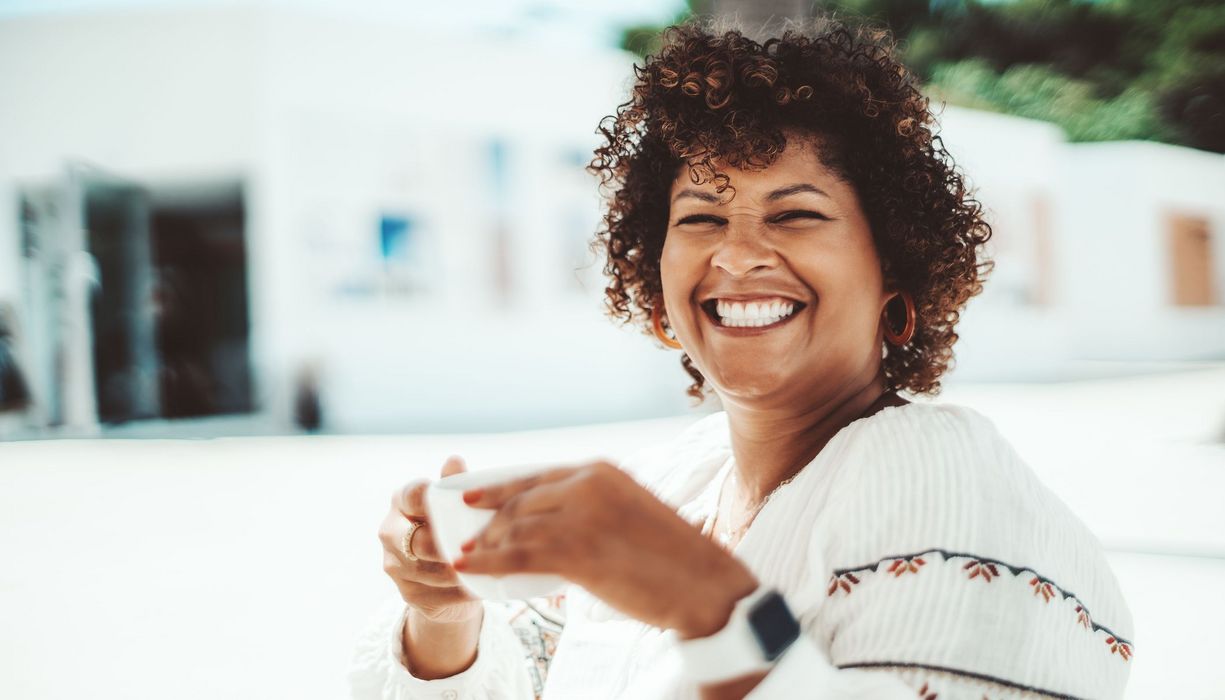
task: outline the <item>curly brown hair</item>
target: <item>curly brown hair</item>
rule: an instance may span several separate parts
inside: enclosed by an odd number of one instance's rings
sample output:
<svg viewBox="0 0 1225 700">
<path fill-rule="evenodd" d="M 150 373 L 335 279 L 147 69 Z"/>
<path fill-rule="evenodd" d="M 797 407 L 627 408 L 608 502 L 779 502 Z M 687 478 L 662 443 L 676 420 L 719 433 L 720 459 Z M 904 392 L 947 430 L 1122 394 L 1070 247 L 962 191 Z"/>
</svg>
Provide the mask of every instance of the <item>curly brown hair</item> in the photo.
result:
<svg viewBox="0 0 1225 700">
<path fill-rule="evenodd" d="M 932 134 L 935 118 L 913 75 L 896 58 L 894 41 L 887 31 L 860 23 L 852 25 L 829 17 L 789 25 L 777 36 L 760 43 L 738 31 L 694 20 L 665 29 L 660 50 L 634 67 L 635 80 L 630 98 L 599 123 L 603 141 L 588 166 L 607 196 L 607 210 L 592 248 L 607 255 L 604 271 L 610 278 L 605 303 L 608 314 L 626 325 L 637 321 L 645 333 L 652 333 L 651 312 L 662 303 L 660 261 L 668 224 L 670 187 L 684 164 L 694 184 L 712 182 L 720 193 L 731 186 L 729 177 L 712 166 L 713 159 L 740 169 L 762 169 L 774 161 L 786 146 L 785 133 L 801 134 L 816 141 L 822 162 L 856 190 L 870 225 L 889 288 L 910 292 L 915 302 L 917 327 L 911 341 L 900 347 L 889 345 L 882 367 L 890 388 L 936 394 L 940 377 L 952 363 L 955 325 L 966 302 L 979 292 L 992 263 L 979 259 L 979 248 L 991 237 L 991 229 L 939 137 Z M 687 393 L 701 402 L 706 380 L 685 354 L 681 363 L 694 381 Z"/>
</svg>

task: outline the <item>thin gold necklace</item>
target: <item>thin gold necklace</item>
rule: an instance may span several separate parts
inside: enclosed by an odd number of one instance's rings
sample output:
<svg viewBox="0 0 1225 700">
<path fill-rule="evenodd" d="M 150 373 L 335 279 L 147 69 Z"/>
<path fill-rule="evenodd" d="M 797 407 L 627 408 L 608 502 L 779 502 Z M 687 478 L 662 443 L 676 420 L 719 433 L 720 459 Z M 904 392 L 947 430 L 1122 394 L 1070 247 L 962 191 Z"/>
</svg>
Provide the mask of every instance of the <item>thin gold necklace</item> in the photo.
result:
<svg viewBox="0 0 1225 700">
<path fill-rule="evenodd" d="M 758 505 L 753 508 L 752 513 L 746 522 L 737 528 L 716 533 L 719 543 L 726 548 L 730 547 L 734 537 L 738 541 L 752 524 L 757 516 L 774 495 L 782 488 L 793 481 L 800 472 L 796 473 L 780 482 L 773 490 L 764 497 Z M 727 479 L 729 479 L 736 473 L 733 465 Z M 722 487 L 719 495 L 722 495 Z M 717 517 L 717 505 L 716 507 L 716 519 Z M 726 487 L 726 478 L 724 485 Z"/>
<path fill-rule="evenodd" d="M 802 467 L 800 470 L 783 480 L 762 499 L 760 503 L 753 508 L 752 513 L 745 523 L 738 528 L 715 533 L 716 537 L 721 545 L 726 548 L 730 548 L 734 538 L 737 543 L 755 520 L 757 516 L 774 495 L 782 488 L 793 481 L 803 470 Z M 728 481 L 735 473 L 735 468 L 733 464 L 724 480 L 724 484 L 720 487 L 719 500 L 716 504 L 716 513 L 714 517 L 717 521 L 719 504 L 721 503 L 723 491 Z M 872 402 L 855 420 L 865 417 L 871 410 L 890 390 L 887 389 Z"/>
</svg>

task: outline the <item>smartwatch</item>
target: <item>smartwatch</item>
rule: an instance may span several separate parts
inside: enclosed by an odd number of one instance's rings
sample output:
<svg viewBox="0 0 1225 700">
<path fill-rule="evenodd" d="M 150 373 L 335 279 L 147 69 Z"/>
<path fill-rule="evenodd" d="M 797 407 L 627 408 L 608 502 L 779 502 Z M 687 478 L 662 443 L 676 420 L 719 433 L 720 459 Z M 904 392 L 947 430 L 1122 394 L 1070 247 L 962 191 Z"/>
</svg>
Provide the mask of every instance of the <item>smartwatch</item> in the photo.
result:
<svg viewBox="0 0 1225 700">
<path fill-rule="evenodd" d="M 686 677 L 699 685 L 717 683 L 771 668 L 774 662 L 801 634 L 800 626 L 778 590 L 761 586 L 737 602 L 725 626 L 711 636 L 677 641 Z"/>
</svg>

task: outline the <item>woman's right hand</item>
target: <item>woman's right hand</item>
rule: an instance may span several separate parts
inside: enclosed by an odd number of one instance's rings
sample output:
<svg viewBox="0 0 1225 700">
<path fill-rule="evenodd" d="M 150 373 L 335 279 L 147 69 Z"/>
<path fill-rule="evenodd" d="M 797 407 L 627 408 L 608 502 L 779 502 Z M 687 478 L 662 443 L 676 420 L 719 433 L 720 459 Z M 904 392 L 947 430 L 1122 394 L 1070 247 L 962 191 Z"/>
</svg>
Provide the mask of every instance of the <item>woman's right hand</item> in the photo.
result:
<svg viewBox="0 0 1225 700">
<path fill-rule="evenodd" d="M 390 510 L 379 528 L 379 539 L 383 546 L 384 570 L 395 584 L 413 614 L 431 626 L 468 623 L 482 614 L 482 603 L 461 586 L 455 571 L 438 549 L 429 522 L 425 499 L 425 491 L 430 482 L 426 480 L 416 480 L 398 489 L 393 496 Z M 422 523 L 411 538 L 412 553 L 418 560 L 410 562 L 400 547 L 412 520 Z M 445 462 L 441 473 L 443 477 L 467 471 L 463 462 L 458 456 L 452 456 Z"/>
</svg>

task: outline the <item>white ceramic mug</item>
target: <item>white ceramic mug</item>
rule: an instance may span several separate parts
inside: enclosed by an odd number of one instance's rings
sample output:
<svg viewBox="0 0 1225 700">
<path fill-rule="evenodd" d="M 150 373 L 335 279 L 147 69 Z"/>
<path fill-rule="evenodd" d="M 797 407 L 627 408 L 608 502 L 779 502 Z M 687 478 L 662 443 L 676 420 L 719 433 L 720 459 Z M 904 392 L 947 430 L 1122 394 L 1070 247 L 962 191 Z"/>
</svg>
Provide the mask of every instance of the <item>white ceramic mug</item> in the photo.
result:
<svg viewBox="0 0 1225 700">
<path fill-rule="evenodd" d="M 462 554 L 461 545 L 479 533 L 495 515 L 495 510 L 474 508 L 463 502 L 462 495 L 464 491 L 476 488 L 484 488 L 529 476 L 553 467 L 544 465 L 517 465 L 504 467 L 490 468 L 448 476 L 431 483 L 427 489 L 426 496 L 432 534 L 440 551 L 448 561 L 453 562 Z M 514 574 L 498 577 L 457 572 L 461 584 L 477 597 L 490 600 L 507 600 L 549 596 L 560 593 L 567 582 L 561 576 L 534 574 Z"/>
</svg>

